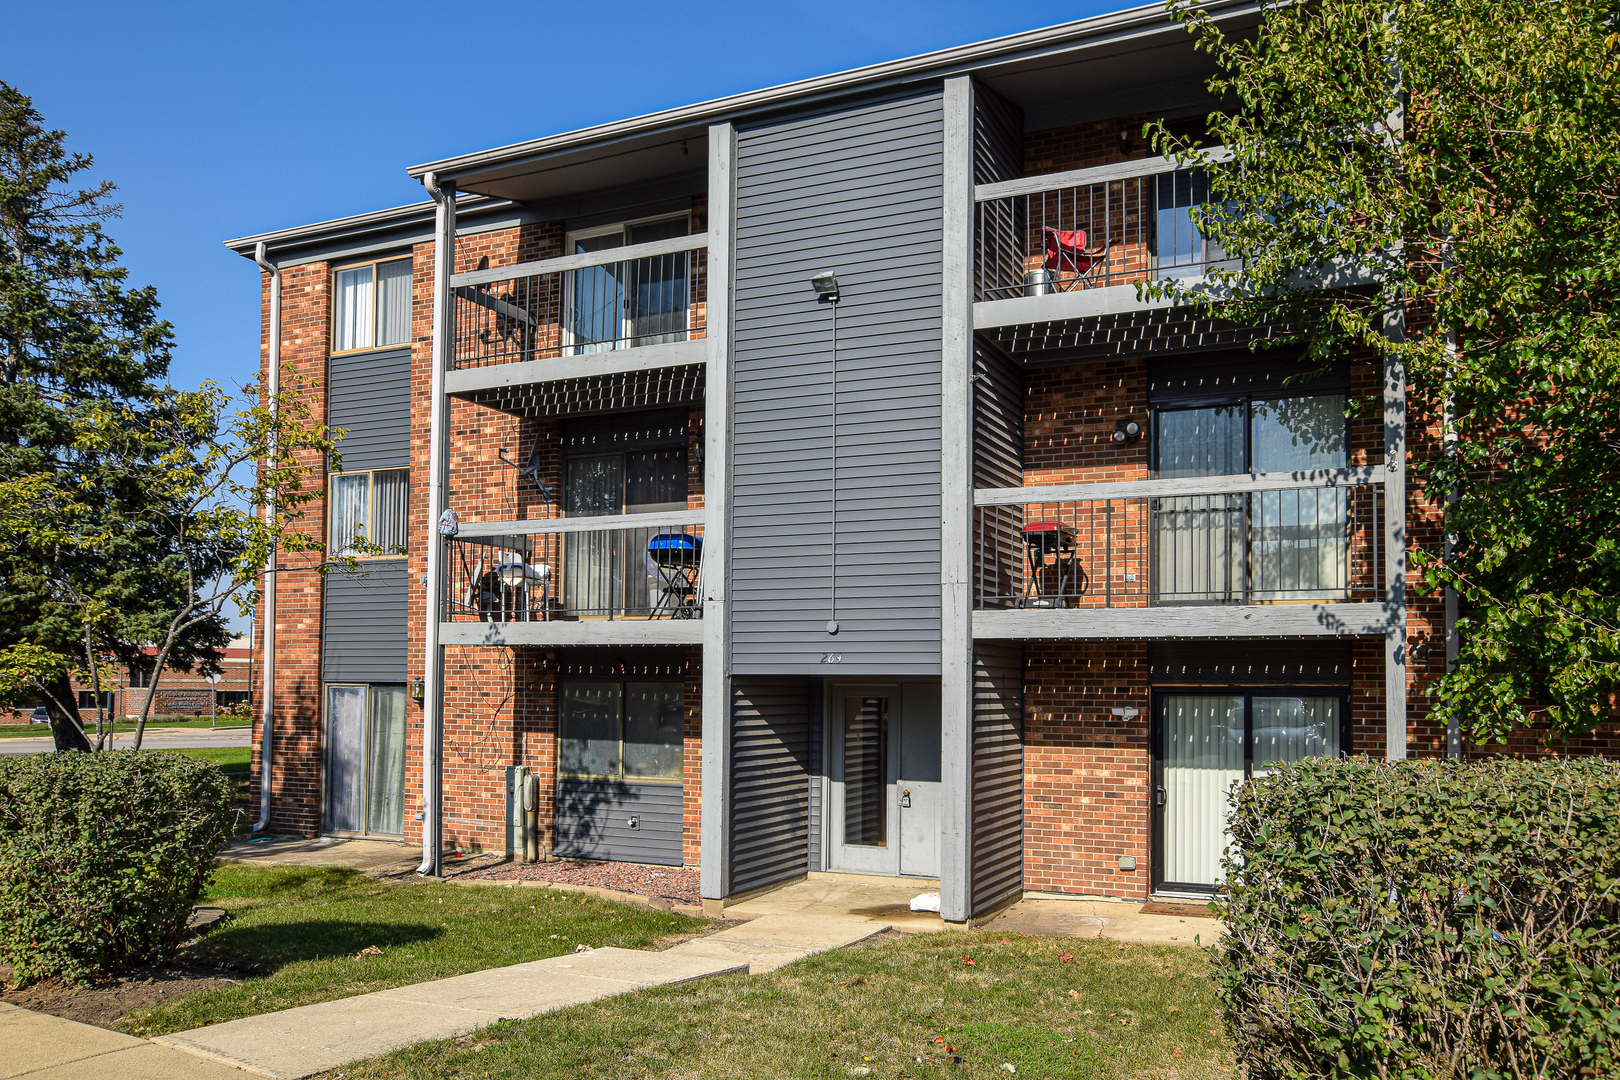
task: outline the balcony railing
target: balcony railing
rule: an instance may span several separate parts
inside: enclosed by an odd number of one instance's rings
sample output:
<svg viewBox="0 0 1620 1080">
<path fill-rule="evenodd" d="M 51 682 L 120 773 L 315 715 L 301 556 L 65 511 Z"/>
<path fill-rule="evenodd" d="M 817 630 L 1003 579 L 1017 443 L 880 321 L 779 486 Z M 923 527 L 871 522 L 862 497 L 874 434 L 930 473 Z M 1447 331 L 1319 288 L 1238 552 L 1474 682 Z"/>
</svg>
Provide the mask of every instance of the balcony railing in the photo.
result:
<svg viewBox="0 0 1620 1080">
<path fill-rule="evenodd" d="M 454 365 L 457 369 L 578 355 L 703 338 L 706 312 L 706 234 L 701 234 L 453 276 L 455 341 Z"/>
<path fill-rule="evenodd" d="M 976 492 L 974 593 L 976 609 L 1104 608 L 1191 605 L 1376 602 L 1383 597 L 1380 549 L 1382 481 L 1372 469 L 1358 467 L 1310 475 L 1272 474 L 985 491 Z"/>
<path fill-rule="evenodd" d="M 469 523 L 448 544 L 448 570 L 442 610 L 443 621 L 538 622 L 565 620 L 664 619 L 701 619 L 702 526 L 691 523 L 702 511 L 669 514 L 515 522 Z"/>
<path fill-rule="evenodd" d="M 1193 227 L 1192 210 L 1208 201 L 1208 174 L 1176 167 L 1168 158 L 1149 159 L 977 186 L 976 191 L 976 301 L 987 301 L 1092 289 L 1171 277 L 1199 276 L 1226 262 L 1224 254 Z"/>
</svg>

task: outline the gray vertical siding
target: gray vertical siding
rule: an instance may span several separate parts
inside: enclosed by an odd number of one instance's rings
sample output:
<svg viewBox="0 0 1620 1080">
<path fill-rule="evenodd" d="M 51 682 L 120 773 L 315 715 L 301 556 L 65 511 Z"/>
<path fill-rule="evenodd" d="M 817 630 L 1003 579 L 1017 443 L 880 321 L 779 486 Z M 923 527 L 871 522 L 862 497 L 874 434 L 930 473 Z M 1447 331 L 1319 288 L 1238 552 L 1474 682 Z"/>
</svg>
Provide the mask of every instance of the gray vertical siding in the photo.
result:
<svg viewBox="0 0 1620 1080">
<path fill-rule="evenodd" d="M 975 378 L 973 386 L 973 484 L 976 489 L 1018 487 L 1023 486 L 1024 404 L 1024 379 L 1020 367 L 994 346 L 975 338 Z M 1019 540 L 1024 508 L 1016 506 L 976 507 L 972 535 L 974 561 L 971 570 L 976 596 L 1009 596 L 1024 553 Z"/>
<path fill-rule="evenodd" d="M 1021 894 L 1023 875 L 1023 782 L 1022 647 L 1014 643 L 984 643 L 975 644 L 972 785 L 972 839 L 970 915 L 980 914 Z"/>
<path fill-rule="evenodd" d="M 405 682 L 407 669 L 407 563 L 403 560 L 369 560 L 361 563 L 362 576 L 351 576 L 336 572 L 328 574 L 323 585 L 322 679 L 327 682 Z"/>
<path fill-rule="evenodd" d="M 731 726 L 731 858 L 727 896 L 803 875 L 808 868 L 809 836 L 808 800 L 810 724 L 809 679 L 735 680 L 733 687 Z"/>
<path fill-rule="evenodd" d="M 409 466 L 411 365 L 410 349 L 400 349 L 335 356 L 328 360 L 327 423 L 349 431 L 339 444 L 342 470 L 348 471 Z"/>
<path fill-rule="evenodd" d="M 1024 175 L 1023 117 L 1020 109 L 981 83 L 974 86 L 973 160 L 974 184 L 983 184 L 1018 178 Z M 976 294 L 981 296 L 987 274 L 997 281 L 1017 280 L 1023 271 L 1016 250 L 1005 244 L 988 249 L 979 243 L 976 236 L 974 268 Z M 1000 200 L 977 204 L 976 214 L 991 214 L 992 235 L 1004 237 L 1020 235 L 1024 224 L 1023 200 Z"/>
<path fill-rule="evenodd" d="M 734 491 L 730 557 L 732 666 L 735 675 L 824 674 L 823 653 L 841 656 L 837 675 L 938 675 L 940 651 L 940 450 L 943 110 L 938 89 L 921 94 L 772 122 L 738 132 L 734 309 Z M 838 636 L 826 634 L 832 558 L 831 308 L 814 300 L 808 278 L 822 269 L 837 272 L 843 297 L 837 309 L 839 388 L 837 407 Z"/>
<path fill-rule="evenodd" d="M 558 777 L 553 851 L 557 856 L 671 865 L 682 865 L 683 785 L 675 783 L 653 783 L 616 780 Z"/>
</svg>

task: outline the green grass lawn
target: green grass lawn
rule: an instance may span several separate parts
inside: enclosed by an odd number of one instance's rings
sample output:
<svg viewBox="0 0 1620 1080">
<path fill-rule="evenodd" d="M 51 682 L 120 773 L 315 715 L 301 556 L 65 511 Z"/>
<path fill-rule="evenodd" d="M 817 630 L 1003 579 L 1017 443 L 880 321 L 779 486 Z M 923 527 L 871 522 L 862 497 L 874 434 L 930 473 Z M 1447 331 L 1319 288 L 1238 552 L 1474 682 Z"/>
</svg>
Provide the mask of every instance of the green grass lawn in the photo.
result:
<svg viewBox="0 0 1620 1080">
<path fill-rule="evenodd" d="M 203 903 L 228 909 L 232 919 L 203 938 L 190 952 L 197 957 L 256 964 L 266 972 L 234 986 L 196 993 L 122 1018 L 118 1027 L 137 1035 L 152 1036 L 226 1020 L 571 952 L 579 944 L 645 949 L 672 935 L 691 933 L 709 925 L 705 920 L 547 890 L 376 881 L 344 868 L 260 867 L 222 863 Z"/>
<path fill-rule="evenodd" d="M 51 733 L 48 725 L 23 724 L 0 724 L 0 738 L 49 738 Z M 160 728 L 206 729 L 210 727 L 209 720 L 205 717 L 200 719 L 192 718 L 155 718 L 147 722 L 147 729 Z M 251 726 L 251 720 L 220 717 L 217 724 L 219 728 Z M 118 733 L 134 732 L 136 726 L 134 722 L 118 721 L 112 729 Z M 95 733 L 93 716 L 86 719 L 86 729 L 93 742 Z"/>
<path fill-rule="evenodd" d="M 251 747 L 196 747 L 186 748 L 165 749 L 154 752 L 174 753 L 212 762 L 228 773 L 249 773 L 251 764 Z"/>
<path fill-rule="evenodd" d="M 1218 1021 L 1202 949 L 1132 946 L 1100 940 L 951 932 L 886 940 L 876 945 L 822 953 L 764 976 L 723 976 L 614 998 L 525 1021 L 504 1023 L 460 1039 L 426 1044 L 341 1070 L 344 1078 L 702 1078 L 706 1080 L 773 1078 L 1021 1077 L 1168 1080 L 1232 1077 L 1234 1065 Z"/>
</svg>

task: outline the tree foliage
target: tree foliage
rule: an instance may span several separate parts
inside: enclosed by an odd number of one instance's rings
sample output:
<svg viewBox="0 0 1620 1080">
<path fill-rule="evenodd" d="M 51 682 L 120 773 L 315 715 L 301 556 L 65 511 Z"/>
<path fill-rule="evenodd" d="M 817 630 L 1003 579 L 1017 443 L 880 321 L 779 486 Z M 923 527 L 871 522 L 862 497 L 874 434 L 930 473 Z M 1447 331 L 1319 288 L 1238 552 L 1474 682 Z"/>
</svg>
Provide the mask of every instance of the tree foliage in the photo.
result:
<svg viewBox="0 0 1620 1080">
<path fill-rule="evenodd" d="M 88 738 L 69 681 L 74 676 L 100 691 L 108 663 L 152 670 L 141 716 L 143 725 L 165 670 L 217 670 L 232 604 L 252 606 L 256 579 L 272 547 L 319 554 L 320 542 L 293 527 L 313 494 L 305 485 L 317 461 L 336 450 L 332 436 L 311 416 L 295 376 L 275 403 L 259 389 L 243 388 L 249 401 L 237 403 L 215 382 L 184 392 L 166 385 L 173 336 L 151 288 L 132 288 L 102 222 L 117 214 L 110 182 L 73 188 L 74 177 L 92 167 L 90 157 L 66 151 L 64 132 L 47 129 L 28 97 L 0 82 L 0 694 L 0 699 L 45 698 L 58 749 L 100 749 L 104 734 L 99 692 L 95 744 Z M 276 510 L 263 516 L 253 508 L 271 502 Z"/>
<path fill-rule="evenodd" d="M 1225 106 L 1209 119 L 1207 145 L 1154 132 L 1159 150 L 1210 172 L 1212 203 L 1197 214 L 1200 228 L 1242 267 L 1213 271 L 1201 282 L 1166 282 L 1149 287 L 1219 317 L 1281 328 L 1277 342 L 1303 345 L 1307 356 L 1323 362 L 1359 348 L 1391 352 L 1406 368 L 1414 443 L 1426 444 L 1411 464 L 1425 498 L 1444 509 L 1449 539 L 1413 551 L 1419 589 L 1455 588 L 1462 602 L 1461 655 L 1432 693 L 1478 740 L 1501 739 L 1516 726 L 1545 723 L 1555 738 L 1581 735 L 1601 723 L 1620 680 L 1620 205 L 1620 9 L 1610 0 L 1398 0 L 1374 5 L 1345 0 L 1264 4 L 1258 31 L 1232 37 L 1194 7 L 1171 1 L 1219 66 L 1210 86 Z M 1450 432 L 1432 431 L 1449 412 Z"/>
</svg>

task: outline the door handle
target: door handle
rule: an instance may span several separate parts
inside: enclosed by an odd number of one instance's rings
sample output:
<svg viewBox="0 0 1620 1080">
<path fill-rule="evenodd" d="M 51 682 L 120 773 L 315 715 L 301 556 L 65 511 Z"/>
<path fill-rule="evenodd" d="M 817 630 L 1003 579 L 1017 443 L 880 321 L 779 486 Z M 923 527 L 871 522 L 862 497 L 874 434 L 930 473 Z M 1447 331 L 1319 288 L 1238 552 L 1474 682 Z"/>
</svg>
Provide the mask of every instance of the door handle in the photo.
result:
<svg viewBox="0 0 1620 1080">
<path fill-rule="evenodd" d="M 911 792 L 907 789 L 902 789 L 900 797 L 900 806 L 903 808 L 911 808 Z"/>
<path fill-rule="evenodd" d="M 1162 807 L 1166 805 L 1167 799 L 1167 791 L 1165 787 L 1158 784 L 1155 788 L 1155 806 Z"/>
</svg>

